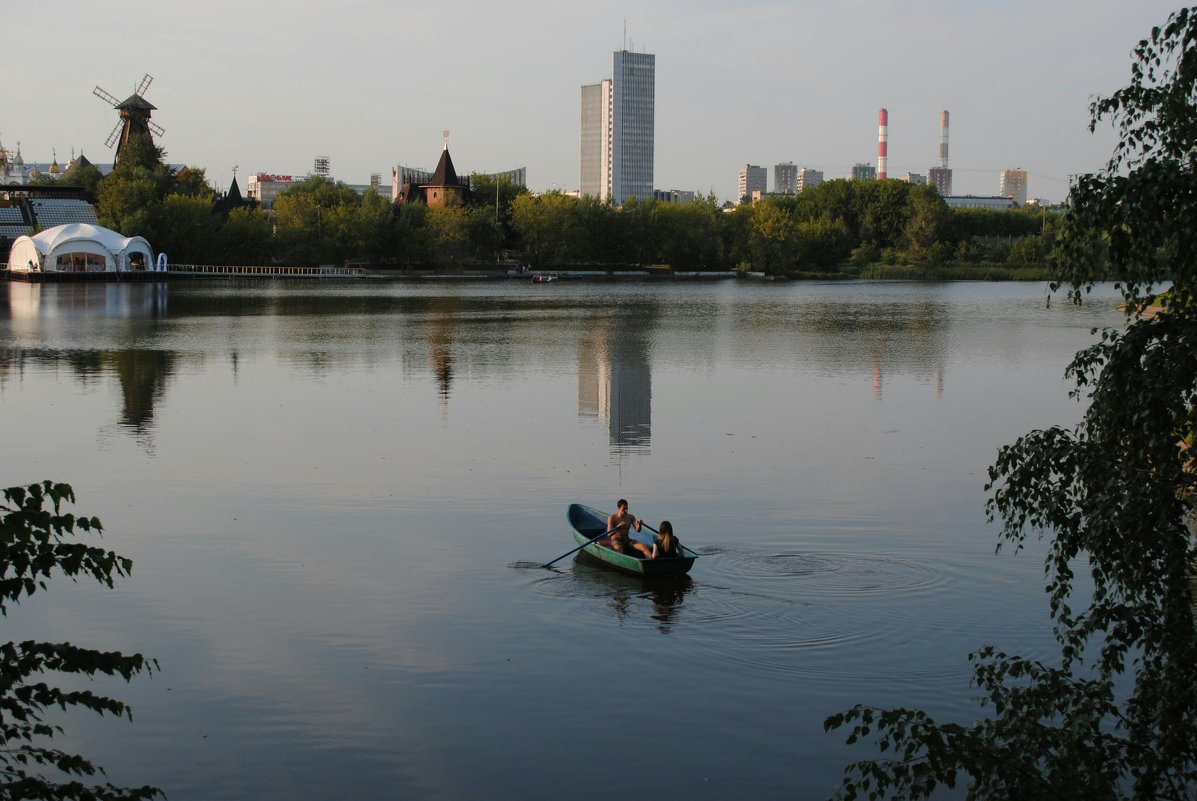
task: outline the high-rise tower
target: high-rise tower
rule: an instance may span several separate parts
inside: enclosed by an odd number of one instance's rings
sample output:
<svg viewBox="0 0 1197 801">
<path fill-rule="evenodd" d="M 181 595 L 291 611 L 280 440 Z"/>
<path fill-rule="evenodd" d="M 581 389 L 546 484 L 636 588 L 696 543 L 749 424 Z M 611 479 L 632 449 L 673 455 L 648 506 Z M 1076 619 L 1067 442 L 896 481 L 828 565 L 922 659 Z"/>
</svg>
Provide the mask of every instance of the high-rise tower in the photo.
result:
<svg viewBox="0 0 1197 801">
<path fill-rule="evenodd" d="M 590 196 L 606 201 L 611 195 L 611 146 L 612 80 L 608 79 L 596 84 L 581 86 L 581 161 L 580 194 Z"/>
<path fill-rule="evenodd" d="M 617 206 L 632 197 L 645 199 L 653 197 L 655 122 L 655 55 L 621 50 L 614 53 L 613 77 L 601 83 L 582 87 L 581 193 L 606 199 L 610 197 Z"/>
</svg>

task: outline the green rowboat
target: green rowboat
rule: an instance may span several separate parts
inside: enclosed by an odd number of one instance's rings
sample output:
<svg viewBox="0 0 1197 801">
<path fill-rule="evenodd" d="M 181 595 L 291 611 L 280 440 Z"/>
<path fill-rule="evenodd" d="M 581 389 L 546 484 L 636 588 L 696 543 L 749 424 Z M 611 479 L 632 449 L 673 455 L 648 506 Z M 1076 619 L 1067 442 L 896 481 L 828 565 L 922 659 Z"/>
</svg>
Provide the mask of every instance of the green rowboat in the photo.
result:
<svg viewBox="0 0 1197 801">
<path fill-rule="evenodd" d="M 653 560 L 619 552 L 610 548 L 608 538 L 602 538 L 595 542 L 585 545 L 581 552 L 609 568 L 644 577 L 677 576 L 687 574 L 699 555 L 682 545 L 684 556 L 661 557 Z M 567 516 L 575 541 L 580 545 L 606 532 L 607 513 L 581 504 L 571 504 L 567 511 Z"/>
</svg>

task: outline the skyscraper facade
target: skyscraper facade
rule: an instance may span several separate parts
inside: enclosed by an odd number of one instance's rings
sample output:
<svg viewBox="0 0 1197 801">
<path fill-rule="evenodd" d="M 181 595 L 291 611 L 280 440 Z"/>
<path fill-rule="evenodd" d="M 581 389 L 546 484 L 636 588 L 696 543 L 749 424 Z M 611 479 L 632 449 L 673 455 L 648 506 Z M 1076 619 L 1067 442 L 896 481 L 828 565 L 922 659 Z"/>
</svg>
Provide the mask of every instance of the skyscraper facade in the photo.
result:
<svg viewBox="0 0 1197 801">
<path fill-rule="evenodd" d="M 597 84 L 581 86 L 581 158 L 580 195 L 591 196 L 604 201 L 611 196 L 611 145 L 612 81 L 608 79 Z"/>
<path fill-rule="evenodd" d="M 655 55 L 621 50 L 614 53 L 613 77 L 600 83 L 582 87 L 581 194 L 611 199 L 617 206 L 631 198 L 647 199 L 653 196 L 655 124 Z"/>
<path fill-rule="evenodd" d="M 655 104 L 655 55 L 621 50 L 614 53 L 612 100 L 612 195 L 617 206 L 632 197 L 643 199 L 652 197 L 654 172 Z"/>
</svg>

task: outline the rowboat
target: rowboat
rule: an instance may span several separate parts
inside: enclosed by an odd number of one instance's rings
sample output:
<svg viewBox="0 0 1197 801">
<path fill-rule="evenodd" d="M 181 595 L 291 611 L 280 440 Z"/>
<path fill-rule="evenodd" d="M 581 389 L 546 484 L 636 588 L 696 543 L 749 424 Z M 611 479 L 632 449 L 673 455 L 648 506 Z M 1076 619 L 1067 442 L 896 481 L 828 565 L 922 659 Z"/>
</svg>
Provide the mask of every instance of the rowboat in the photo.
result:
<svg viewBox="0 0 1197 801">
<path fill-rule="evenodd" d="M 667 576 L 677 576 L 687 574 L 699 555 L 683 545 L 683 556 L 662 557 L 654 559 L 619 552 L 610 548 L 610 540 L 604 537 L 582 548 L 582 553 L 606 567 L 644 577 Z M 575 541 L 581 545 L 606 532 L 607 513 L 581 504 L 571 504 L 567 511 L 567 516 Z"/>
</svg>

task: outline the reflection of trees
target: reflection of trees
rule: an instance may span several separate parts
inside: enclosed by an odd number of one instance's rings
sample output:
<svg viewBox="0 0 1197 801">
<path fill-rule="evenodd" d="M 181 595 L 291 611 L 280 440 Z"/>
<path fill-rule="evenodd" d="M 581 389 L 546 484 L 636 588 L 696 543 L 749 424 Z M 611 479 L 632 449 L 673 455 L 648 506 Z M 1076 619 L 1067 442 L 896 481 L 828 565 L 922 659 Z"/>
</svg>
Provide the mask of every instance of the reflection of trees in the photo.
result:
<svg viewBox="0 0 1197 801">
<path fill-rule="evenodd" d="M 155 405 L 163 397 L 169 377 L 175 372 L 178 356 L 175 351 L 135 349 L 100 350 L 0 349 L 0 377 L 6 378 L 13 372 L 22 373 L 27 365 L 33 364 L 56 367 L 65 365 L 73 372 L 81 384 L 86 386 L 97 380 L 105 373 L 114 373 L 120 385 L 122 396 L 122 407 L 119 423 L 140 435 L 146 435 L 152 426 Z"/>
<path fill-rule="evenodd" d="M 596 317 L 578 345 L 578 412 L 580 416 L 592 416 L 607 420 L 610 446 L 617 454 L 629 452 L 647 452 L 651 439 L 651 368 L 649 352 L 658 305 L 654 302 L 622 307 Z"/>
<path fill-rule="evenodd" d="M 128 349 L 116 351 L 99 351 L 99 360 L 102 365 L 116 374 L 121 386 L 123 401 L 121 424 L 144 434 L 152 422 L 155 403 L 163 398 L 168 380 L 175 370 L 177 355 L 174 351 Z"/>
</svg>

